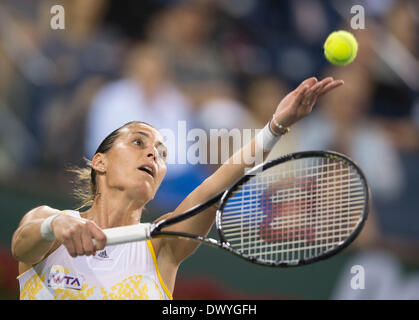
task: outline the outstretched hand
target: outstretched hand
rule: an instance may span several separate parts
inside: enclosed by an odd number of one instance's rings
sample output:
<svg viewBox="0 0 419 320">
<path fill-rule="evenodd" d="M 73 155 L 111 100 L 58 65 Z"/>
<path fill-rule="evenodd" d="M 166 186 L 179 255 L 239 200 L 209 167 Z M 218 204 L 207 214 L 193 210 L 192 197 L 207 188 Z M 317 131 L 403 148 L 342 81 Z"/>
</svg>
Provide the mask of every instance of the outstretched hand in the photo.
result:
<svg viewBox="0 0 419 320">
<path fill-rule="evenodd" d="M 300 85 L 281 100 L 273 117 L 274 117 L 277 123 L 285 127 L 289 127 L 301 119 L 309 114 L 316 103 L 318 98 L 330 91 L 344 84 L 343 80 L 335 80 L 331 77 L 328 77 L 320 81 L 319 81 L 314 77 L 304 80 Z M 275 125 L 271 123 L 271 127 L 272 131 L 277 132 Z"/>
</svg>

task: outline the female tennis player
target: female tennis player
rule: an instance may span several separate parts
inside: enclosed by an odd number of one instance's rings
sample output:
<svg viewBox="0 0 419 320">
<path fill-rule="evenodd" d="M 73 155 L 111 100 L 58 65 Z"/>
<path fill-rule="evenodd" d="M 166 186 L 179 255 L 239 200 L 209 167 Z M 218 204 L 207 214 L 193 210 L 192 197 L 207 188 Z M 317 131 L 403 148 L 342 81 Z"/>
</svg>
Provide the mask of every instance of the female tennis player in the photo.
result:
<svg viewBox="0 0 419 320">
<path fill-rule="evenodd" d="M 147 241 L 134 242 L 106 247 L 106 238 L 103 229 L 136 224 L 140 222 L 144 207 L 155 195 L 166 173 L 165 159 L 167 151 L 161 134 L 153 126 L 140 122 L 130 122 L 113 132 L 104 140 L 91 160 L 90 183 L 92 194 L 91 208 L 83 212 L 68 210 L 63 211 L 46 206 L 40 206 L 26 213 L 12 238 L 12 254 L 19 262 L 20 299 L 172 299 L 177 271 L 182 261 L 197 249 L 200 243 L 174 238 L 158 238 Z M 166 214 L 158 220 L 175 216 L 207 200 L 227 187 L 240 177 L 249 165 L 245 158 L 261 151 L 265 159 L 282 134 L 286 133 L 293 124 L 310 113 L 318 98 L 324 94 L 342 85 L 343 81 L 329 77 L 319 81 L 313 77 L 304 81 L 280 102 L 271 120 L 257 136 L 234 155 L 198 187 L 172 212 Z M 203 213 L 167 228 L 172 231 L 184 232 L 207 236 L 215 220 L 216 207 L 212 206 Z"/>
</svg>

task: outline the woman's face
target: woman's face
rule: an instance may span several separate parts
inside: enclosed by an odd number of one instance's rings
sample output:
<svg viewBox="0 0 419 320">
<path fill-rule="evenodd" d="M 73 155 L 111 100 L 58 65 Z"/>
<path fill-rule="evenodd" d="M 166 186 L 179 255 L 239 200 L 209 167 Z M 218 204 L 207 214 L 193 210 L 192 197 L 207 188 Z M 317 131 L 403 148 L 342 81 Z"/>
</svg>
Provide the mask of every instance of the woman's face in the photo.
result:
<svg viewBox="0 0 419 320">
<path fill-rule="evenodd" d="M 163 142 L 163 137 L 156 129 L 148 125 L 139 123 L 134 123 L 120 130 L 120 134 L 109 151 L 105 155 L 104 161 L 106 168 L 106 181 L 107 187 L 123 191 L 128 192 L 133 199 L 139 199 L 149 201 L 153 199 L 166 173 L 166 165 L 167 149 Z"/>
</svg>

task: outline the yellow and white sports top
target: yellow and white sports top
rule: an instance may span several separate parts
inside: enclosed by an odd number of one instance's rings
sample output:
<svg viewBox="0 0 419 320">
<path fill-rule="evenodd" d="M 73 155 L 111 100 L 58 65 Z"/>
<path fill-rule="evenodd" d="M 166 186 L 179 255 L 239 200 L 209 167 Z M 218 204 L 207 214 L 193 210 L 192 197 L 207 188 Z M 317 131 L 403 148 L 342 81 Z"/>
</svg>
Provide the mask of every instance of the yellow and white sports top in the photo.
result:
<svg viewBox="0 0 419 320">
<path fill-rule="evenodd" d="M 20 286 L 20 300 L 127 300 L 150 299 L 155 300 L 172 299 L 170 292 L 166 287 L 160 275 L 154 250 L 150 241 L 142 241 L 106 247 L 102 250 L 97 252 L 95 256 L 79 256 L 74 258 L 69 255 L 66 248 L 62 245 L 44 260 L 22 274 L 18 278 Z M 79 218 L 81 214 L 77 211 L 66 210 L 65 213 Z"/>
</svg>

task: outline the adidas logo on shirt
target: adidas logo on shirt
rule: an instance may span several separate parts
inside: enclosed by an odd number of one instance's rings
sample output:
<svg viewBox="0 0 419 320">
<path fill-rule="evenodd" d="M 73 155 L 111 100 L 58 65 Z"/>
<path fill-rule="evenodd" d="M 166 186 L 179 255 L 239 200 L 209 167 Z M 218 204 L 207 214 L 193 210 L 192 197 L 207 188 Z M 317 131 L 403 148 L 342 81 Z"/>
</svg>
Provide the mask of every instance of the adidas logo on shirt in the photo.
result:
<svg viewBox="0 0 419 320">
<path fill-rule="evenodd" d="M 109 259 L 109 257 L 106 251 L 107 250 L 101 250 L 103 251 L 99 251 L 96 255 L 96 257 L 98 257 L 104 259 Z"/>
</svg>

